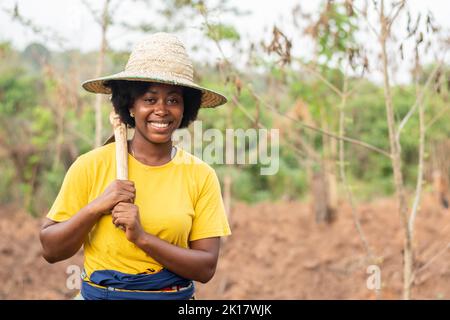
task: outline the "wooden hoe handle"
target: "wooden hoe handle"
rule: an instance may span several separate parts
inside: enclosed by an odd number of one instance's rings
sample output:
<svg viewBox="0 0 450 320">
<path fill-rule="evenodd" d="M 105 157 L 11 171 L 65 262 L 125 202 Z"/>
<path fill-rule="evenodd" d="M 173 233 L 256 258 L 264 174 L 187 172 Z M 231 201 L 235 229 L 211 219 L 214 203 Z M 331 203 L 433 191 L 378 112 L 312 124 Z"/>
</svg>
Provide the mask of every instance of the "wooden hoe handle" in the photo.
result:
<svg viewBox="0 0 450 320">
<path fill-rule="evenodd" d="M 120 119 L 119 114 L 118 116 L 113 110 L 110 114 L 110 121 L 113 127 L 116 145 L 115 149 L 116 159 L 116 178 L 120 180 L 128 180 L 128 156 L 127 135 L 127 131 L 126 126 Z"/>
</svg>

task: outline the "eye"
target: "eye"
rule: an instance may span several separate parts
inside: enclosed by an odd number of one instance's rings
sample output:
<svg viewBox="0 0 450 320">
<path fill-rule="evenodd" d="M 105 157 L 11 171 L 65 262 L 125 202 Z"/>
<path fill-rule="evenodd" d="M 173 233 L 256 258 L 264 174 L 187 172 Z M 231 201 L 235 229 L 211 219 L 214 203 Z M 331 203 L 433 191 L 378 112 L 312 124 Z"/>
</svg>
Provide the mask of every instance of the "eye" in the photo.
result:
<svg viewBox="0 0 450 320">
<path fill-rule="evenodd" d="M 182 103 L 182 98 L 175 96 L 173 97 L 169 97 L 167 101 L 168 101 L 168 104 L 172 104 L 173 106 L 173 104 L 177 105 L 181 103 Z"/>
<path fill-rule="evenodd" d="M 144 101 L 149 103 L 152 104 L 156 103 L 156 99 L 154 98 L 146 98 L 148 99 L 144 99 Z"/>
</svg>

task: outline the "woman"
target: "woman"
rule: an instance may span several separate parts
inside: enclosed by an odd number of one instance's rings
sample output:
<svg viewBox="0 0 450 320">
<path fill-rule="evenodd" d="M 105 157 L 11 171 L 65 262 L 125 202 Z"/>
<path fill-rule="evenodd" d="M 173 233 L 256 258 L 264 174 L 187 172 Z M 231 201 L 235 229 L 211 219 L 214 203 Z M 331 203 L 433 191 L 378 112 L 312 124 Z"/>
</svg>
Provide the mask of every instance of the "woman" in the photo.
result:
<svg viewBox="0 0 450 320">
<path fill-rule="evenodd" d="M 44 257 L 50 264 L 73 256 L 84 245 L 85 262 L 79 299 L 193 299 L 195 290 L 193 281 L 208 282 L 214 275 L 219 253 L 220 237 L 231 234 L 221 197 L 219 181 L 214 171 L 210 166 L 186 152 L 172 145 L 172 133 L 178 128 L 186 127 L 196 118 L 199 107 L 214 107 L 227 102 L 224 96 L 193 83 L 193 68 L 182 43 L 175 36 L 159 32 L 149 37 L 135 46 L 124 71 L 114 75 L 88 81 L 82 84 L 87 91 L 98 93 L 112 93 L 111 100 L 116 112 L 127 125 L 135 128 L 134 136 L 129 142 L 128 168 L 129 180 L 115 180 L 115 143 L 110 143 L 78 157 L 67 172 L 60 191 L 48 215 L 40 234 Z"/>
</svg>

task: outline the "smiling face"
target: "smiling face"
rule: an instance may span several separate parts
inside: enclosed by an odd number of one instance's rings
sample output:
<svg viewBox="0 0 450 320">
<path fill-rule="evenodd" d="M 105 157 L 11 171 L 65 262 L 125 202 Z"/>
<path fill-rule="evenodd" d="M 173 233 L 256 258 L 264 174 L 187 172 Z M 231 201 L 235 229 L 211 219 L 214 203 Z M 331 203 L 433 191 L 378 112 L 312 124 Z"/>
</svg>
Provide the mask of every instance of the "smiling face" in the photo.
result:
<svg viewBox="0 0 450 320">
<path fill-rule="evenodd" d="M 130 112 L 134 113 L 136 132 L 149 142 L 157 144 L 166 143 L 170 141 L 173 132 L 180 126 L 182 119 L 184 110 L 183 91 L 182 87 L 172 85 L 155 83 L 150 85 L 145 93 L 141 96 L 136 98 L 133 105 L 130 109 Z"/>
</svg>

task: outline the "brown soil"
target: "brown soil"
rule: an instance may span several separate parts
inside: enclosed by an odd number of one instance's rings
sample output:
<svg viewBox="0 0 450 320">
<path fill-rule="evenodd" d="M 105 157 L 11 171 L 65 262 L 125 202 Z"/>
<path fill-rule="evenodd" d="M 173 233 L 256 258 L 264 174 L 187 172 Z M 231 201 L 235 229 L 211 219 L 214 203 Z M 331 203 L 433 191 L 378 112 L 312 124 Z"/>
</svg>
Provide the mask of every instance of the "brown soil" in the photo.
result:
<svg viewBox="0 0 450 320">
<path fill-rule="evenodd" d="M 377 294 L 367 288 L 367 267 L 373 263 L 381 268 L 382 287 L 378 299 L 401 299 L 402 277 L 402 244 L 403 234 L 394 199 L 381 199 L 371 203 L 358 205 L 358 212 L 361 217 L 361 223 L 375 256 L 371 261 L 367 259 L 353 222 L 350 208 L 344 204 L 340 207 L 337 220 L 332 225 L 317 225 L 308 204 L 296 202 L 263 203 L 252 206 L 244 204 L 236 204 L 231 218 L 233 235 L 224 242 L 215 277 L 208 284 L 197 284 L 197 298 L 202 299 L 377 299 Z M 43 261 L 38 235 L 41 221 L 11 207 L 1 207 L 0 212 L 0 282 L 0 299 L 70 299 L 78 291 L 67 289 L 68 265 L 82 265 L 82 252 L 67 261 L 51 265 Z M 413 293 L 415 299 L 450 299 L 450 213 L 426 198 L 416 222 L 416 270 L 420 269 L 416 277 Z"/>
</svg>

